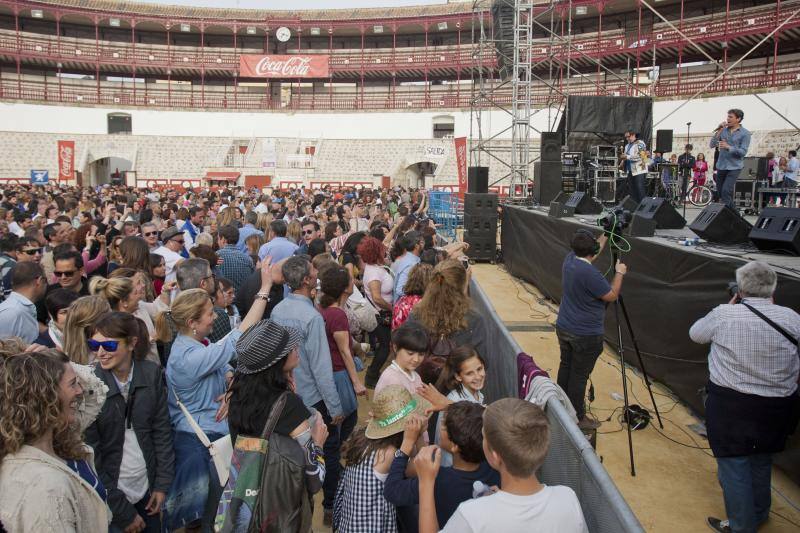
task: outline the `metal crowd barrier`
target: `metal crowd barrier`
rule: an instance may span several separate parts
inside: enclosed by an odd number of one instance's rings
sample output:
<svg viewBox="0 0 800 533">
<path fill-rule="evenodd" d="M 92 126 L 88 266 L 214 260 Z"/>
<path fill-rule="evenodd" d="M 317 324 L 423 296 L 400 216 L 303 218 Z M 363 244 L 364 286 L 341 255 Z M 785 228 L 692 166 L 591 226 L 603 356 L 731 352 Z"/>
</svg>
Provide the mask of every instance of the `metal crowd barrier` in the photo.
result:
<svg viewBox="0 0 800 533">
<path fill-rule="evenodd" d="M 457 194 L 449 191 L 429 191 L 428 195 L 429 201 L 428 215 L 432 218 L 437 226 L 437 232 L 448 240 L 452 241 L 456 239 L 456 231 L 459 226 L 463 225 L 463 208 Z"/>
<path fill-rule="evenodd" d="M 550 449 L 544 463 L 539 472 L 540 481 L 549 485 L 565 485 L 573 489 L 578 496 L 590 533 L 645 532 L 640 523 L 602 465 L 594 450 L 560 402 L 551 399 L 545 409 L 550 423 L 551 435 Z M 474 279 L 471 285 L 472 302 L 476 310 L 485 318 L 486 332 L 486 345 L 492 350 L 487 356 L 487 379 L 484 393 L 488 402 L 504 397 L 517 397 L 518 389 L 516 357 L 522 350 L 503 324 L 486 295 Z"/>
</svg>

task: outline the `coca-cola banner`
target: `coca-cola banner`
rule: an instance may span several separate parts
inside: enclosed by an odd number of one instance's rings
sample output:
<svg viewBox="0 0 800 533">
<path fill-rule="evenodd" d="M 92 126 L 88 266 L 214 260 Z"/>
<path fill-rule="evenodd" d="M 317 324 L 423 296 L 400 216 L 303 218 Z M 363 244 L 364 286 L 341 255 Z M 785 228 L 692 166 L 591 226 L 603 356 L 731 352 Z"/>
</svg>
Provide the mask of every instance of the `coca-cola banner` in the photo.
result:
<svg viewBox="0 0 800 533">
<path fill-rule="evenodd" d="M 70 140 L 70 141 L 59 140 L 57 144 L 58 150 L 58 179 L 67 181 L 73 179 L 74 171 L 74 163 L 75 157 L 74 152 L 75 142 Z"/>
<path fill-rule="evenodd" d="M 458 176 L 458 188 L 459 196 L 462 197 L 467 190 L 467 141 L 466 137 L 461 137 L 457 138 L 454 138 L 456 161 Z"/>
<path fill-rule="evenodd" d="M 240 77 L 261 78 L 324 78 L 329 77 L 329 55 L 264 55 L 242 54 L 240 58 Z"/>
</svg>

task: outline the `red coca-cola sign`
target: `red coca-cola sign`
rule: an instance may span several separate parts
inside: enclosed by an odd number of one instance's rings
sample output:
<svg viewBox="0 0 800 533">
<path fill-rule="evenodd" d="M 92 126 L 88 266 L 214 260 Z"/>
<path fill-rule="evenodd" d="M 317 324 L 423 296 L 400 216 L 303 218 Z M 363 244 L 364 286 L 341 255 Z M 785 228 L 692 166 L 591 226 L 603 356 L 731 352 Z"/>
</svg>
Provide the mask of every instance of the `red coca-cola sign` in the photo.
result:
<svg viewBox="0 0 800 533">
<path fill-rule="evenodd" d="M 58 154 L 58 174 L 59 180 L 73 180 L 74 162 L 75 157 L 74 152 L 75 141 L 59 140 L 57 144 Z"/>
<path fill-rule="evenodd" d="M 240 58 L 240 77 L 263 78 L 324 78 L 329 77 L 329 55 L 262 55 L 242 54 Z"/>
</svg>

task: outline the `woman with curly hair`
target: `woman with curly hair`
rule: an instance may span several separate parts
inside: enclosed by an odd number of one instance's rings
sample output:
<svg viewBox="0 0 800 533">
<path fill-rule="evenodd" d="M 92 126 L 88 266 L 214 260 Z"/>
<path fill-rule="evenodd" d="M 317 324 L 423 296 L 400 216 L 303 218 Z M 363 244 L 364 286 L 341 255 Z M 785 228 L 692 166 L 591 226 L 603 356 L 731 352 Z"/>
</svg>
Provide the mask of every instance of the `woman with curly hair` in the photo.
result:
<svg viewBox="0 0 800 533">
<path fill-rule="evenodd" d="M 483 317 L 473 309 L 468 294 L 469 277 L 466 269 L 459 259 L 449 258 L 437 264 L 421 300 L 417 303 L 407 321 L 419 323 L 428 331 L 431 342 L 431 355 L 420 367 L 418 371 L 426 383 L 434 383 L 438 377 L 443 359 L 448 357 L 456 347 L 468 344 L 474 347 L 479 355 L 486 357 L 486 348 L 485 344 L 486 330 Z"/>
<path fill-rule="evenodd" d="M 390 269 L 385 264 L 386 248 L 379 240 L 373 237 L 364 237 L 357 247 L 357 255 L 364 263 L 363 282 L 364 293 L 367 299 L 379 313 L 378 325 L 374 331 L 375 342 L 373 348 L 377 344 L 375 356 L 366 373 L 365 380 L 366 387 L 373 388 L 379 379 L 381 370 L 389 355 L 391 335 L 391 319 L 393 299 L 394 279 Z"/>
<path fill-rule="evenodd" d="M 75 533 L 86 531 L 98 532 L 107 531 L 111 517 L 105 502 L 105 490 L 92 466 L 94 462 L 91 449 L 82 443 L 79 415 L 84 389 L 74 367 L 63 353 L 52 350 L 0 356 L 0 520 L 9 531 L 55 531 Z"/>
</svg>

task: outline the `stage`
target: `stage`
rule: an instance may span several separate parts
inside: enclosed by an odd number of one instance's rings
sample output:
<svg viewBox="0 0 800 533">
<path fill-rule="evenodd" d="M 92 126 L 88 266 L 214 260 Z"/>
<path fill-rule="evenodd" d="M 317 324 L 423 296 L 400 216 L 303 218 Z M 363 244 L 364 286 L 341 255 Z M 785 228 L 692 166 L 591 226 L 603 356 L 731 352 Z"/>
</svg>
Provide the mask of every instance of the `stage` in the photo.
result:
<svg viewBox="0 0 800 533">
<path fill-rule="evenodd" d="M 665 385 L 701 416 L 704 412 L 702 392 L 708 378 L 707 362 L 708 346 L 696 344 L 689 339 L 688 330 L 693 323 L 717 305 L 728 302 L 727 282 L 735 281 L 735 270 L 747 261 L 760 260 L 771 264 L 779 274 L 775 302 L 800 312 L 800 257 L 761 253 L 755 247 L 718 245 L 702 242 L 697 246 L 682 246 L 678 240 L 697 236 L 687 227 L 681 230 L 658 230 L 653 238 L 627 237 L 632 249 L 621 256 L 628 268 L 622 292 L 648 374 Z M 501 244 L 504 261 L 510 273 L 534 284 L 548 297 L 557 302 L 561 300 L 561 267 L 574 231 L 580 227 L 593 227 L 598 236 L 601 231 L 596 225 L 594 214 L 558 219 L 547 216 L 546 209 L 505 206 L 502 215 Z M 608 306 L 605 335 L 606 342 L 616 347 L 618 343 L 614 306 Z M 626 362 L 639 367 L 630 337 L 623 326 L 623 338 Z M 611 268 L 611 255 L 608 246 L 594 264 L 603 273 Z M 687 210 L 687 220 L 691 222 L 700 209 Z"/>
</svg>

